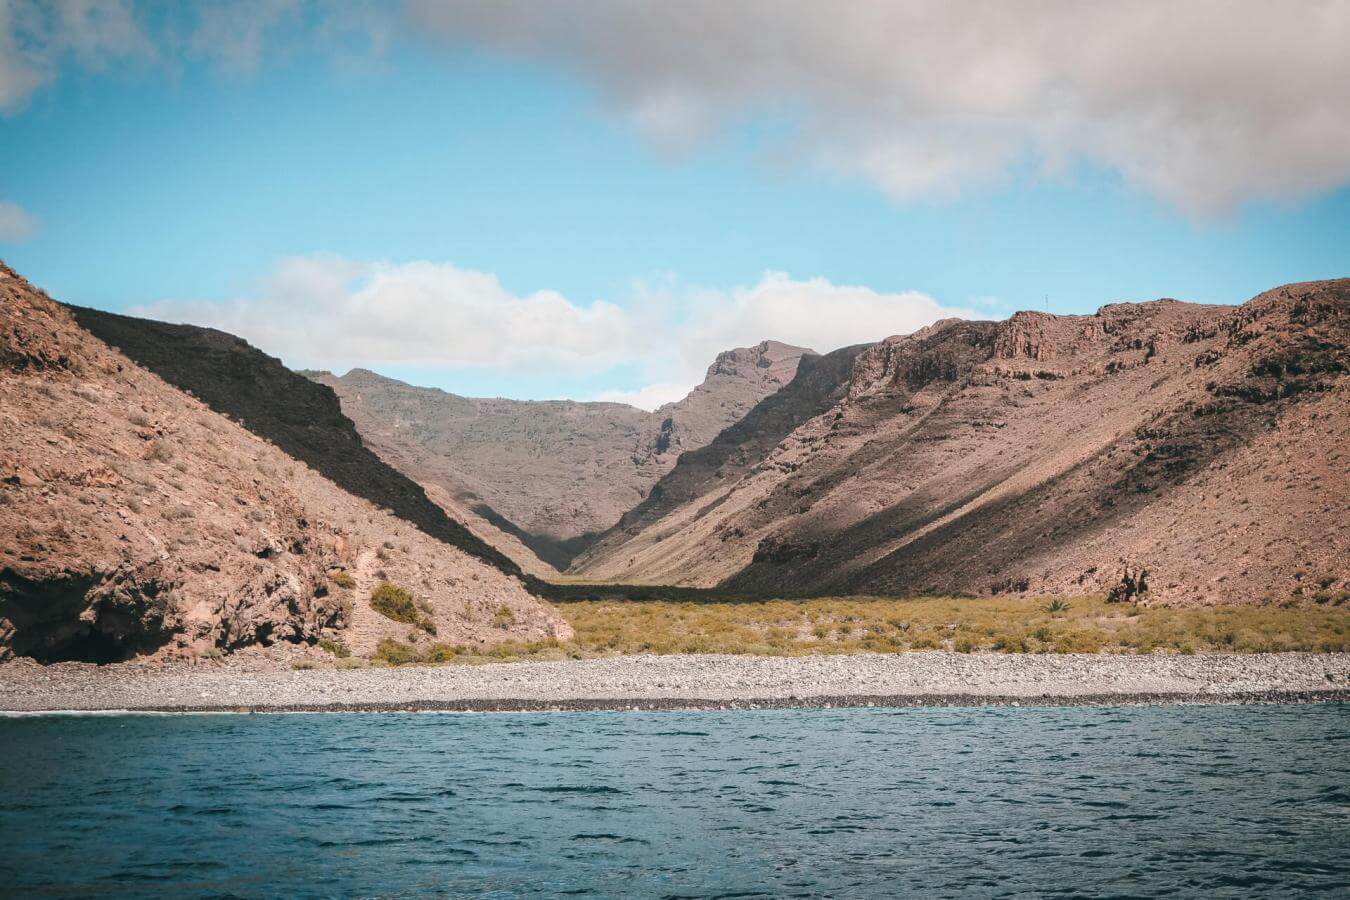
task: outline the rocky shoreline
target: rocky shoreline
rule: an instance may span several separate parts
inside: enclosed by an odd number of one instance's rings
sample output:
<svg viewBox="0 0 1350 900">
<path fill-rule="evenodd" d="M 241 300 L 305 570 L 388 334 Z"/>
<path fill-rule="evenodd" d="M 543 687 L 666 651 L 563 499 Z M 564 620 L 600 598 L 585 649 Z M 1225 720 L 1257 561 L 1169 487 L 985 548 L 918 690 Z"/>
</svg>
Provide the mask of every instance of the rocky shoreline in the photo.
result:
<svg viewBox="0 0 1350 900">
<path fill-rule="evenodd" d="M 924 652 L 893 655 L 770 657 L 699 655 L 613 657 L 564 661 L 427 667 L 270 671 L 245 662 L 187 666 L 61 664 L 46 667 L 23 661 L 0 664 L 0 711 L 18 713 L 61 711 L 230 712 L 375 711 L 518 711 L 752 709 L 859 706 L 898 707 L 923 706 L 1341 702 L 1350 701 L 1350 654 L 1302 654 L 1159 656 L 969 654 Z"/>
</svg>

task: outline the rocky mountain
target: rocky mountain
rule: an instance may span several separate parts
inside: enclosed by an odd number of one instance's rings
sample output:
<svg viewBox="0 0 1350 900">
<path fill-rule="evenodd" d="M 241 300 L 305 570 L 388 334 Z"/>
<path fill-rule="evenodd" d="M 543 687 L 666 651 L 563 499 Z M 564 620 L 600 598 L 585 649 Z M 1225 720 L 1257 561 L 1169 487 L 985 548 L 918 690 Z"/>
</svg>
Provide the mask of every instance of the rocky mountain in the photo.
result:
<svg viewBox="0 0 1350 900">
<path fill-rule="evenodd" d="M 327 373 L 307 373 L 316 381 L 333 389 L 364 439 L 381 457 L 463 515 L 471 528 L 533 572 L 565 567 L 579 551 L 641 500 L 684 452 L 701 447 L 793 378 L 800 361 L 815 357 L 810 351 L 767 340 L 757 346 L 723 352 L 709 368 L 704 381 L 683 399 L 650 413 L 621 403 L 476 399 L 413 386 L 358 368 L 339 378 Z"/>
<path fill-rule="evenodd" d="M 928 594 L 1137 590 L 1166 603 L 1291 602 L 1344 588 L 1350 573 L 1350 279 L 1287 285 L 1232 308 L 1165 301 L 1113 304 L 1085 317 L 1022 312 L 1003 322 L 948 321 L 802 367 L 795 380 L 700 452 L 686 455 L 623 520 L 574 563 L 572 573 L 588 578 L 708 586 L 770 594 Z"/>
<path fill-rule="evenodd" d="M 385 636 L 405 640 L 483 645 L 569 634 L 565 621 L 527 590 L 515 565 L 451 519 L 414 484 L 367 451 L 330 391 L 294 374 L 236 338 L 216 332 L 62 307 L 0 263 L 0 659 L 16 654 L 44 661 L 109 661 L 139 655 L 191 655 L 282 642 L 310 644 L 325 637 L 367 653 Z M 423 628 L 380 616 L 366 601 L 382 580 L 404 588 L 416 601 Z"/>
</svg>

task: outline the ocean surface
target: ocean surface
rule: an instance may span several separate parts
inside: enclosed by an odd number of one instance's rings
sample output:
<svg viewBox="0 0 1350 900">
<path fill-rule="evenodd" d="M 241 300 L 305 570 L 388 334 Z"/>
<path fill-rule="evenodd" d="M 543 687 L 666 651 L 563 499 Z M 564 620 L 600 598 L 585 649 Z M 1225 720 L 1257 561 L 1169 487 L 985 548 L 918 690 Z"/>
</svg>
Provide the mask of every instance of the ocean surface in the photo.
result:
<svg viewBox="0 0 1350 900">
<path fill-rule="evenodd" d="M 211 715 L 0 718 L 0 894 L 15 896 L 264 897 L 604 895 L 617 897 L 1106 895 L 1265 896 L 1350 893 L 1350 706 L 1051 707 L 628 713 Z"/>
</svg>

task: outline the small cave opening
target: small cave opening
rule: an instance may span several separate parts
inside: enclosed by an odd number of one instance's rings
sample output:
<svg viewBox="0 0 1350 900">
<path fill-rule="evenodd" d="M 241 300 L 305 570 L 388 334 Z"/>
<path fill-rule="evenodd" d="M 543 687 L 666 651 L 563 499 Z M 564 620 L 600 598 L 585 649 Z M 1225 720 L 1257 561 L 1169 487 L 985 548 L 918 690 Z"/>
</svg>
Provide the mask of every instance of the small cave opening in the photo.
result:
<svg viewBox="0 0 1350 900">
<path fill-rule="evenodd" d="M 162 618 L 146 614 L 161 587 L 153 583 L 138 584 L 132 608 L 102 608 L 90 617 L 90 591 L 104 579 L 100 573 L 63 572 L 52 576 L 32 578 L 4 568 L 0 573 L 0 624 L 6 624 L 10 632 L 7 649 L 18 657 L 28 657 L 39 663 L 80 662 L 102 664 L 126 661 L 140 654 L 154 652 L 168 643 L 172 636 L 163 626 Z"/>
<path fill-rule="evenodd" d="M 25 655 L 42 664 L 65 662 L 79 662 L 105 664 L 126 661 L 135 655 L 135 650 L 115 637 L 88 625 L 79 631 L 56 641 L 44 642 L 31 647 Z"/>
</svg>

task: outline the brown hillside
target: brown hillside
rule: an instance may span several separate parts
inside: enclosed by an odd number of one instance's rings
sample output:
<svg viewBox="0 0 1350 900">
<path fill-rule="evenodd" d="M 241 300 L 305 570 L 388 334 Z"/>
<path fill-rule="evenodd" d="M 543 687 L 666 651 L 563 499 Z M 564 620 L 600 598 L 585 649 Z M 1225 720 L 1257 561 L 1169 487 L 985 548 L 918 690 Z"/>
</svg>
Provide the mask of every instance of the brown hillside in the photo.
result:
<svg viewBox="0 0 1350 900">
<path fill-rule="evenodd" d="M 385 460 L 438 495 L 478 516 L 468 524 L 533 572 L 539 567 L 518 549 L 523 545 L 549 565 L 564 569 L 576 553 L 645 497 L 652 485 L 673 466 L 681 453 L 701 447 L 792 378 L 806 351 L 768 340 L 756 346 L 724 352 L 711 364 L 704 381 L 683 399 L 650 413 L 619 403 L 466 398 L 435 389 L 419 388 L 357 368 L 339 378 L 327 373 L 308 373 L 317 381 L 333 389 L 364 438 Z"/>
<path fill-rule="evenodd" d="M 801 424 L 831 408 L 841 398 L 856 359 L 867 345 L 844 348 L 822 356 L 803 357 L 794 377 L 787 385 L 762 400 L 740 420 L 729 426 L 704 447 L 685 453 L 671 472 L 653 487 L 646 498 L 627 513 L 574 563 L 572 570 L 603 578 L 619 570 L 631 584 L 645 579 L 642 573 L 626 568 L 611 571 L 605 563 L 595 563 L 610 557 L 615 549 L 681 505 L 713 492 L 718 485 L 730 486 L 751 470 Z"/>
<path fill-rule="evenodd" d="M 611 533 L 575 569 L 582 576 L 705 585 L 772 593 L 967 593 L 1106 590 L 1121 582 L 1124 565 L 1147 569 L 1150 597 L 1167 602 L 1245 602 L 1319 595 L 1345 587 L 1350 546 L 1350 484 L 1347 480 L 1349 280 L 1286 285 L 1238 307 L 1199 306 L 1170 300 L 1107 306 L 1091 317 L 1023 312 L 1002 323 L 948 321 L 875 345 L 859 355 L 838 402 L 795 429 L 744 473 L 700 482 L 707 486 L 630 534 Z M 654 496 L 691 477 L 693 457 L 657 485 Z"/>
<path fill-rule="evenodd" d="M 0 264 L 0 619 L 0 658 L 23 654 L 37 659 L 107 661 L 142 654 L 169 655 L 283 642 L 306 644 L 325 636 L 367 653 L 381 637 L 429 642 L 426 631 L 382 617 L 367 602 L 370 590 L 383 579 L 404 587 L 422 602 L 439 641 L 477 645 L 566 634 L 567 627 L 552 609 L 529 594 L 518 579 L 341 488 L 331 479 L 139 365 L 80 327 L 73 315 Z"/>
</svg>

